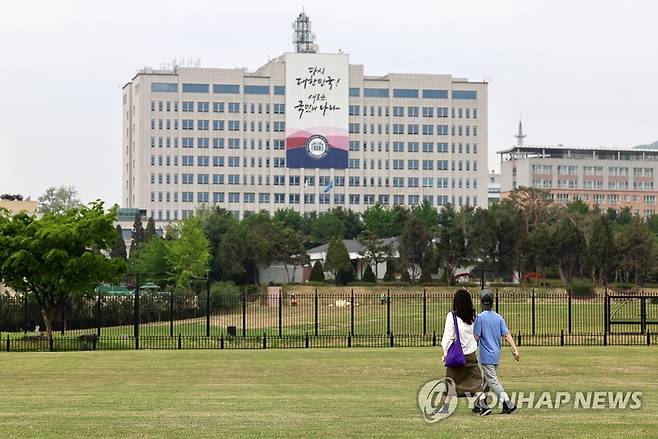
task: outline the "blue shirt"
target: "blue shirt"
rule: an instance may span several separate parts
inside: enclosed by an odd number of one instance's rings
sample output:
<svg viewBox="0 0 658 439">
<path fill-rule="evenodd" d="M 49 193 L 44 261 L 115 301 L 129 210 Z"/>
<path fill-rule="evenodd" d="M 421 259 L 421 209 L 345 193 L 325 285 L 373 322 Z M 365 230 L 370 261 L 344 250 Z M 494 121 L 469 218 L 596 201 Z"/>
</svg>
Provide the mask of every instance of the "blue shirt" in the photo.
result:
<svg viewBox="0 0 658 439">
<path fill-rule="evenodd" d="M 480 359 L 480 364 L 491 365 L 495 365 L 499 364 L 501 345 L 501 337 L 510 334 L 503 317 L 494 311 L 484 311 L 478 315 L 474 325 L 473 334 L 479 337 Z"/>
</svg>

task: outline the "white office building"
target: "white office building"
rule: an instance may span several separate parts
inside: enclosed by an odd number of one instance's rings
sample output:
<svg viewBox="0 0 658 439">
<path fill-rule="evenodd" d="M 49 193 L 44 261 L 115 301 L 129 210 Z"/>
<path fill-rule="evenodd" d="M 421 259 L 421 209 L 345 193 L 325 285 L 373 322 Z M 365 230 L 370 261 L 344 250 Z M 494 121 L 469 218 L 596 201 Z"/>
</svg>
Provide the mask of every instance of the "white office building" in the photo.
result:
<svg viewBox="0 0 658 439">
<path fill-rule="evenodd" d="M 487 140 L 487 84 L 443 74 L 390 73 L 383 76 L 366 75 L 363 65 L 349 63 L 349 55 L 317 53 L 307 16 L 302 13 L 296 20 L 295 52 L 283 54 L 257 69 L 183 67 L 175 65 L 166 70 L 143 68 L 123 88 L 123 207 L 144 209 L 158 221 L 173 221 L 189 215 L 200 206 L 221 206 L 241 217 L 248 212 L 293 208 L 302 212 L 318 212 L 339 206 L 361 212 L 377 202 L 386 205 L 416 205 L 426 200 L 435 206 L 447 205 L 486 207 L 488 203 Z"/>
</svg>

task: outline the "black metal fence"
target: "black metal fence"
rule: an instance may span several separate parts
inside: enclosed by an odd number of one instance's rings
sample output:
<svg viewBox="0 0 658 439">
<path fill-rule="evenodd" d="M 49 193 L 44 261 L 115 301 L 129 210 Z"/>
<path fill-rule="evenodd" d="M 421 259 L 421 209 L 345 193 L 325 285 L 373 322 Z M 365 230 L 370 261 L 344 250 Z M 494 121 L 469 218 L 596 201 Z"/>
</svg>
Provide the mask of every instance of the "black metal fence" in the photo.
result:
<svg viewBox="0 0 658 439">
<path fill-rule="evenodd" d="M 452 292 L 408 292 L 382 289 L 361 294 L 348 290 L 336 293 L 284 294 L 281 290 L 261 295 L 209 292 L 199 294 L 141 293 L 126 296 L 102 295 L 78 298 L 57 310 L 51 339 L 44 335 L 45 328 L 39 306 L 32 296 L 0 296 L 0 345 L 2 351 L 37 351 L 123 349 L 211 349 L 409 346 L 438 346 L 453 297 Z M 658 297 L 644 294 L 622 295 L 601 294 L 590 297 L 576 297 L 567 293 L 538 290 L 502 289 L 495 294 L 494 309 L 503 315 L 518 344 L 541 346 L 587 345 L 655 345 L 658 341 Z"/>
</svg>

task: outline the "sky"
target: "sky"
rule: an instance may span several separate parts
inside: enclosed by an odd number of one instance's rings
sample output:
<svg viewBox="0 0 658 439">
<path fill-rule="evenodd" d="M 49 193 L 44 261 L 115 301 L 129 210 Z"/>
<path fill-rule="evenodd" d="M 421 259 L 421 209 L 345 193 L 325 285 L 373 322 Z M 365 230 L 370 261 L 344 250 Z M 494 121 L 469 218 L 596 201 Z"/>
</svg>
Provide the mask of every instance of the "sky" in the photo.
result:
<svg viewBox="0 0 658 439">
<path fill-rule="evenodd" d="M 35 199 L 51 186 L 74 185 L 85 202 L 100 198 L 113 205 L 121 199 L 121 88 L 143 66 L 157 67 L 173 59 L 200 60 L 202 67 L 245 67 L 252 70 L 291 49 L 291 23 L 303 7 L 311 19 L 321 51 L 349 53 L 352 64 L 364 64 L 366 75 L 383 75 L 391 72 L 449 74 L 489 83 L 489 169 L 499 169 L 497 151 L 513 144 L 520 116 L 523 120 L 527 144 L 563 144 L 589 146 L 627 147 L 658 141 L 658 2 L 649 0 L 617 1 L 570 0 L 424 1 L 321 1 L 253 0 L 233 1 L 125 1 L 24 0 L 0 2 L 0 154 L 0 193 L 19 193 Z"/>
</svg>

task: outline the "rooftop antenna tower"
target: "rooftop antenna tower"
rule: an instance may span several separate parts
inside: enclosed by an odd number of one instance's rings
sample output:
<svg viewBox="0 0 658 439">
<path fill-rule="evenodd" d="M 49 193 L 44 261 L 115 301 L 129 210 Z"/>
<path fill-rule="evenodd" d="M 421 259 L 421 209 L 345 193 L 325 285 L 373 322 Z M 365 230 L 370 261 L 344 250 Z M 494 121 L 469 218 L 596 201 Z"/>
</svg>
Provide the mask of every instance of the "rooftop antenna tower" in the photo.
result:
<svg viewBox="0 0 658 439">
<path fill-rule="evenodd" d="M 292 25 L 293 33 L 292 40 L 296 53 L 316 53 L 319 48 L 315 42 L 316 36 L 312 31 L 310 18 L 305 13 L 303 9 Z"/>
<path fill-rule="evenodd" d="M 522 121 L 520 120 L 519 119 L 518 134 L 514 136 L 517 140 L 517 146 L 523 146 L 523 143 L 524 139 L 526 136 L 527 135 L 523 134 Z"/>
</svg>

